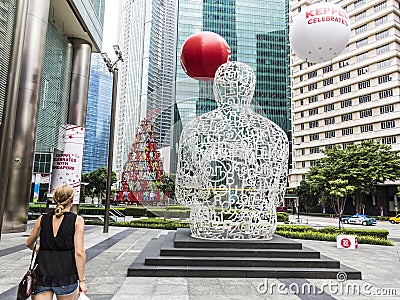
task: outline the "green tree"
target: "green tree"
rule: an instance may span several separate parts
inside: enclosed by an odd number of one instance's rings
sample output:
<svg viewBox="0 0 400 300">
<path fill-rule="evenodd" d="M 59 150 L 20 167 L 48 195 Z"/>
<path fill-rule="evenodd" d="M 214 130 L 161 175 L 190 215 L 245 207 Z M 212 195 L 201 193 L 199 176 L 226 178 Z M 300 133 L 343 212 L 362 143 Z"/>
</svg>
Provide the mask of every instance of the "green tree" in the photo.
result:
<svg viewBox="0 0 400 300">
<path fill-rule="evenodd" d="M 347 198 L 347 196 L 353 194 L 356 187 L 348 185 L 348 180 L 337 179 L 333 180 L 329 181 L 330 188 L 329 191 L 329 195 L 333 196 L 334 204 L 336 208 L 336 210 L 339 216 L 339 221 L 338 226 L 340 230 L 341 227 L 341 221 Z"/>
<path fill-rule="evenodd" d="M 305 179 L 310 186 L 309 193 L 320 198 L 321 202 L 328 202 L 332 198 L 330 181 L 341 180 L 347 181 L 348 185 L 354 187 L 352 194 L 356 204 L 356 212 L 360 212 L 362 201 L 366 195 L 374 193 L 378 184 L 383 183 L 387 180 L 394 180 L 400 177 L 400 158 L 397 153 L 393 152 L 389 145 L 382 145 L 379 141 L 365 140 L 359 144 L 349 145 L 344 149 L 335 148 L 325 151 L 325 156 L 316 162 L 315 166 L 311 168 Z"/>
<path fill-rule="evenodd" d="M 160 179 L 155 182 L 155 184 L 158 190 L 163 191 L 170 199 L 174 199 L 175 197 L 175 183 L 171 178 L 171 174 L 169 175 L 165 173 L 163 173 L 160 178 Z"/>
<path fill-rule="evenodd" d="M 85 196 L 92 196 L 90 197 L 99 196 L 101 200 L 101 195 L 105 193 L 106 189 L 107 175 L 107 167 L 100 167 L 99 169 L 95 170 L 92 172 L 86 173 L 82 175 L 82 182 L 85 182 L 89 184 L 85 187 Z M 112 175 L 112 183 L 115 183 L 117 181 L 117 177 L 115 172 L 113 170 Z"/>
</svg>

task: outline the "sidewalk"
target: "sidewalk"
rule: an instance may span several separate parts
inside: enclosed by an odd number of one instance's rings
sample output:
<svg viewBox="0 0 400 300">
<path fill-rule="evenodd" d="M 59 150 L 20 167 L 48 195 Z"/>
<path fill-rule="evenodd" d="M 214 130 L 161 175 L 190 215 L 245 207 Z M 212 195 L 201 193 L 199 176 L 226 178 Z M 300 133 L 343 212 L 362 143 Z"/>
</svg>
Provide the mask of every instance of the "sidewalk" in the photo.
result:
<svg viewBox="0 0 400 300">
<path fill-rule="evenodd" d="M 118 300 L 199 300 L 205 300 L 236 299 L 240 300 L 265 299 L 379 299 L 384 295 L 396 293 L 397 296 L 383 297 L 383 299 L 400 299 L 400 265 L 399 256 L 400 251 L 397 247 L 362 245 L 356 250 L 345 250 L 336 248 L 336 243 L 330 242 L 310 241 L 300 240 L 305 246 L 319 251 L 324 255 L 340 260 L 344 264 L 362 271 L 363 281 L 347 281 L 288 279 L 248 278 L 193 278 L 177 277 L 173 278 L 139 277 L 126 277 L 127 269 L 134 259 L 153 237 L 163 234 L 167 234 L 167 230 L 125 228 L 121 227 L 111 227 L 108 234 L 102 234 L 103 227 L 97 226 L 87 226 L 85 228 L 85 246 L 87 253 L 87 261 L 86 276 L 91 300 L 113 299 Z M 9 300 L 15 299 L 17 284 L 27 270 L 30 258 L 30 251 L 25 248 L 24 244 L 29 232 L 21 233 L 3 234 L 0 244 L 0 299 Z M 300 293 L 292 295 L 298 287 Z"/>
</svg>

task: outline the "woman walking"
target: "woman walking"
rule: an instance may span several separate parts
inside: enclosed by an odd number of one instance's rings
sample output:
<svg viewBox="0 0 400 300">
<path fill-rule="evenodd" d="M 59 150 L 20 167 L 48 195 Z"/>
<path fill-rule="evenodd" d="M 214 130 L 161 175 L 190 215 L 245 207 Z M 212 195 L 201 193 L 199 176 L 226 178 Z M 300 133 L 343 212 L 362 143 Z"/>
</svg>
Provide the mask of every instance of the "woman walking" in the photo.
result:
<svg viewBox="0 0 400 300">
<path fill-rule="evenodd" d="M 78 291 L 87 294 L 87 289 L 85 279 L 85 274 L 86 254 L 84 248 L 84 221 L 82 217 L 78 216 L 70 211 L 74 194 L 74 189 L 69 185 L 65 184 L 57 187 L 54 193 L 53 198 L 57 206 L 54 213 L 45 214 L 39 217 L 34 226 L 30 235 L 25 243 L 27 247 L 38 252 L 36 262 L 38 263 L 37 276 L 37 284 L 35 289 L 32 294 L 32 300 L 52 300 L 55 293 L 58 300 L 73 300 L 77 299 Z M 40 247 L 33 249 L 35 242 L 40 236 Z"/>
</svg>

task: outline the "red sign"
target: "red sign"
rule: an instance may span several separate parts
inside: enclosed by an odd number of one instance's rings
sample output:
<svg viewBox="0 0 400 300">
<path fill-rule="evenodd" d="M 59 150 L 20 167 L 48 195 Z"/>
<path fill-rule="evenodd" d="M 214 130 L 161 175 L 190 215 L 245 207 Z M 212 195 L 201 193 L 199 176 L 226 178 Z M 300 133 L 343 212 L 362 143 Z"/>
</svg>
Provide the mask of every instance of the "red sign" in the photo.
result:
<svg viewBox="0 0 400 300">
<path fill-rule="evenodd" d="M 344 238 L 341 240 L 341 244 L 343 248 L 349 248 L 351 245 L 351 241 L 349 239 L 345 238 Z"/>
</svg>

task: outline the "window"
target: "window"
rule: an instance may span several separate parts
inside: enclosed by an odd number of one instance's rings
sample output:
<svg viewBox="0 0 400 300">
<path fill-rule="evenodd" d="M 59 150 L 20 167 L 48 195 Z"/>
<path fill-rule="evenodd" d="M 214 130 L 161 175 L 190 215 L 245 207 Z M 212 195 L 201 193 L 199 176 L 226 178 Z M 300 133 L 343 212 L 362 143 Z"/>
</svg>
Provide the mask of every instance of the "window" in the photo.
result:
<svg viewBox="0 0 400 300">
<path fill-rule="evenodd" d="M 302 167 L 305 168 L 305 163 L 306 162 L 302 161 Z"/>
<path fill-rule="evenodd" d="M 343 143 L 342 146 L 343 149 L 346 149 L 349 145 L 353 145 L 353 142 L 346 142 L 348 143 Z"/>
<path fill-rule="evenodd" d="M 318 95 L 315 95 L 311 96 L 309 98 L 308 97 L 309 103 L 313 103 L 318 101 Z"/>
<path fill-rule="evenodd" d="M 387 44 L 385 45 L 384 45 L 380 47 L 376 48 L 376 54 L 379 55 L 390 51 L 390 46 L 391 45 Z"/>
<path fill-rule="evenodd" d="M 304 127 L 304 123 L 300 124 L 301 131 L 302 130 L 304 130 L 305 126 Z"/>
<path fill-rule="evenodd" d="M 324 79 L 323 82 L 323 86 L 325 86 L 333 84 L 333 78 L 332 77 L 330 78 Z"/>
<path fill-rule="evenodd" d="M 364 125 L 361 125 L 360 128 L 361 133 L 373 131 L 373 124 L 368 124 Z"/>
<path fill-rule="evenodd" d="M 319 121 L 317 120 L 315 121 L 313 121 L 309 122 L 309 128 L 314 128 L 319 126 Z"/>
<path fill-rule="evenodd" d="M 357 35 L 362 33 L 366 31 L 367 31 L 368 27 L 367 28 L 367 24 L 365 24 L 356 28 L 355 29 L 355 34 Z"/>
<path fill-rule="evenodd" d="M 346 100 L 345 100 L 341 102 L 341 108 L 343 108 L 347 107 L 352 106 L 352 100 L 350 99 Z"/>
<path fill-rule="evenodd" d="M 304 92 L 304 88 L 302 87 L 300 87 L 300 93 L 303 93 Z"/>
<path fill-rule="evenodd" d="M 386 75 L 379 76 L 378 79 L 378 84 L 381 84 L 386 82 L 391 81 L 392 77 L 390 74 L 386 74 Z"/>
<path fill-rule="evenodd" d="M 359 13 L 355 15 L 354 14 L 355 21 L 362 19 L 366 17 L 366 11 L 363 11 Z"/>
<path fill-rule="evenodd" d="M 357 8 L 361 6 L 366 3 L 366 0 L 356 0 L 358 1 L 354 2 L 354 8 Z"/>
<path fill-rule="evenodd" d="M 378 12 L 378 11 L 382 10 L 387 7 L 387 2 L 385 1 L 381 3 L 374 6 L 374 12 Z"/>
<path fill-rule="evenodd" d="M 319 153 L 319 147 L 311 147 L 310 150 L 310 154 L 314 154 Z"/>
<path fill-rule="evenodd" d="M 393 96 L 393 90 L 391 89 L 387 90 L 381 91 L 379 93 L 379 97 L 380 99 L 387 98 Z"/>
<path fill-rule="evenodd" d="M 380 69 L 388 67 L 392 66 L 391 65 L 391 59 L 386 59 L 388 60 L 381 61 L 377 63 L 377 68 Z"/>
<path fill-rule="evenodd" d="M 301 136 L 300 140 L 302 141 L 300 142 L 304 142 L 305 140 L 304 136 Z"/>
<path fill-rule="evenodd" d="M 369 70 L 369 66 L 364 66 L 366 67 L 359 68 L 357 71 L 358 75 L 362 75 L 368 72 Z"/>
<path fill-rule="evenodd" d="M 308 91 L 311 91 L 317 89 L 317 83 L 313 83 L 313 84 L 308 85 Z"/>
<path fill-rule="evenodd" d="M 310 167 L 314 167 L 315 165 L 315 160 L 310 160 Z"/>
<path fill-rule="evenodd" d="M 364 60 L 368 59 L 369 55 L 369 53 L 367 52 L 365 52 L 361 54 L 356 57 L 357 58 L 357 62 L 360 62 Z"/>
<path fill-rule="evenodd" d="M 395 126 L 395 122 L 394 120 L 391 120 L 387 121 L 381 122 L 381 129 L 383 129 L 394 128 Z"/>
<path fill-rule="evenodd" d="M 324 99 L 328 99 L 329 98 L 334 97 L 334 91 L 327 91 L 329 92 L 324 92 Z"/>
<path fill-rule="evenodd" d="M 302 118 L 304 117 L 304 111 L 300 112 L 301 119 Z"/>
<path fill-rule="evenodd" d="M 308 74 L 308 79 L 309 79 L 313 78 L 317 76 L 317 70 L 316 70 L 314 71 L 313 71 L 309 73 Z"/>
<path fill-rule="evenodd" d="M 379 26 L 387 22 L 388 20 L 388 16 L 386 15 L 382 17 L 375 20 L 375 26 Z"/>
<path fill-rule="evenodd" d="M 383 137 L 381 141 L 383 145 L 384 144 L 395 144 L 396 142 L 396 137 L 394 136 L 390 136 L 388 137 Z"/>
<path fill-rule="evenodd" d="M 318 107 L 316 108 L 310 109 L 309 112 L 309 116 L 315 115 L 318 114 Z"/>
<path fill-rule="evenodd" d="M 302 82 L 303 80 L 303 76 L 302 74 L 299 78 L 299 81 Z"/>
<path fill-rule="evenodd" d="M 370 87 L 370 81 L 369 79 L 365 81 L 363 81 L 358 83 L 358 89 L 362 89 Z"/>
<path fill-rule="evenodd" d="M 368 44 L 368 38 L 365 38 L 356 42 L 356 48 L 358 48 L 364 46 Z"/>
<path fill-rule="evenodd" d="M 353 128 L 351 127 L 347 128 L 342 129 L 342 136 L 351 135 L 353 134 Z"/>
<path fill-rule="evenodd" d="M 345 72 L 347 73 L 341 74 L 339 76 L 340 81 L 346 80 L 350 78 L 350 72 Z"/>
<path fill-rule="evenodd" d="M 303 149 L 305 148 L 301 149 L 301 155 L 305 155 L 305 149 Z"/>
<path fill-rule="evenodd" d="M 348 114 L 341 115 L 341 119 L 343 123 L 344 122 L 352 120 L 352 113 L 348 113 Z"/>
<path fill-rule="evenodd" d="M 333 149 L 333 145 L 325 145 L 325 150 L 329 150 Z"/>
<path fill-rule="evenodd" d="M 378 40 L 385 38 L 389 36 L 389 30 L 385 30 L 376 34 L 375 35 L 375 39 Z"/>
<path fill-rule="evenodd" d="M 334 104 L 328 104 L 324 106 L 324 112 L 326 112 L 334 110 Z"/>
<path fill-rule="evenodd" d="M 350 93 L 351 91 L 351 85 L 348 86 L 340 88 L 340 94 Z"/>
<path fill-rule="evenodd" d="M 325 125 L 335 124 L 335 117 L 329 117 L 331 118 L 327 118 L 323 121 L 325 121 Z"/>
<path fill-rule="evenodd" d="M 315 134 L 311 134 L 310 137 L 310 141 L 319 140 L 319 134 L 317 133 Z"/>
<path fill-rule="evenodd" d="M 392 104 L 388 105 L 382 106 L 380 108 L 380 114 L 382 114 L 394 112 L 394 105 Z"/>
<path fill-rule="evenodd" d="M 329 72 L 333 70 L 333 65 L 331 65 L 323 67 L 323 73 L 325 73 Z"/>
<path fill-rule="evenodd" d="M 349 59 L 341 61 L 339 63 L 339 68 L 342 68 L 349 65 Z"/>
<path fill-rule="evenodd" d="M 372 116 L 372 109 L 368 109 L 366 110 L 360 111 L 360 118 L 363 118 Z"/>
<path fill-rule="evenodd" d="M 367 94 L 367 95 L 360 96 L 359 99 L 359 104 L 366 103 L 366 102 L 370 102 L 371 100 L 371 94 Z"/>
<path fill-rule="evenodd" d="M 335 137 L 335 130 L 331 130 L 333 131 L 329 131 L 325 132 L 325 138 L 331 138 Z"/>
</svg>

